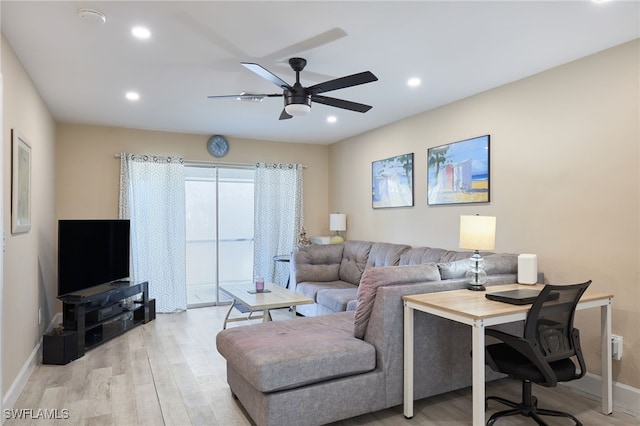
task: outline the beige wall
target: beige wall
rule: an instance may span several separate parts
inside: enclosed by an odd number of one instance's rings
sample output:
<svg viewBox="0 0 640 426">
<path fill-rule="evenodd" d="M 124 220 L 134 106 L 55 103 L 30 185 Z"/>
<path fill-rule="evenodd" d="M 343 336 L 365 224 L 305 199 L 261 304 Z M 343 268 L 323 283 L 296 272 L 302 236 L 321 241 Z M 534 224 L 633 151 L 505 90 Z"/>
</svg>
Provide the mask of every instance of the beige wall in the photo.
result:
<svg viewBox="0 0 640 426">
<path fill-rule="evenodd" d="M 539 268 L 551 283 L 570 283 L 593 279 L 593 290 L 609 291 L 615 294 L 613 309 L 613 333 L 624 336 L 624 353 L 622 361 L 614 361 L 614 380 L 640 389 L 640 265 L 640 157 L 639 58 L 640 42 L 637 40 L 566 65 L 335 144 L 330 147 L 330 208 L 348 214 L 347 238 L 394 242 L 457 249 L 460 214 L 497 215 L 497 251 L 538 254 Z M 426 206 L 426 154 L 428 148 L 485 134 L 491 134 L 491 202 L 487 204 L 448 206 Z M 415 207 L 375 210 L 371 206 L 371 162 L 379 159 L 414 152 Z M 581 329 L 590 373 L 599 374 L 599 314 L 594 310 L 578 314 L 577 325 Z"/>
<path fill-rule="evenodd" d="M 6 233 L 6 250 L 4 254 L 2 322 L 2 391 L 4 396 L 31 355 L 48 323 L 54 314 L 56 290 L 55 272 L 56 254 L 55 188 L 54 151 L 55 123 L 46 106 L 3 35 L 2 40 L 3 108 L 3 145 L 2 149 L 3 185 L 3 229 Z M 11 129 L 16 129 L 29 141 L 32 151 L 32 219 L 32 227 L 28 233 L 11 235 Z M 38 324 L 38 308 L 42 308 L 43 324 Z"/>
<path fill-rule="evenodd" d="M 118 194 L 120 161 L 113 156 L 121 151 L 143 154 L 181 156 L 187 160 L 214 161 L 205 148 L 209 136 L 71 124 L 59 124 L 57 128 L 56 165 L 57 175 L 56 194 L 58 219 L 87 218 L 116 218 L 118 214 Z M 328 146 L 259 141 L 229 138 L 230 152 L 221 160 L 225 162 L 254 164 L 259 161 L 303 163 L 307 166 L 304 172 L 304 211 L 305 225 L 309 235 L 328 232 Z"/>
</svg>

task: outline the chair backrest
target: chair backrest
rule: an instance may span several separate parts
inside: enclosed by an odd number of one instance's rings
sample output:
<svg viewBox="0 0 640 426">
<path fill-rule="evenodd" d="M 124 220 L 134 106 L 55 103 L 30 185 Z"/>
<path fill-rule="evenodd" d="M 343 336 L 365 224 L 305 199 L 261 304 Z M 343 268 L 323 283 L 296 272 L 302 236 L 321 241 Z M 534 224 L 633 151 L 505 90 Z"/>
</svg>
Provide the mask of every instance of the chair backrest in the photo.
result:
<svg viewBox="0 0 640 426">
<path fill-rule="evenodd" d="M 550 362 L 571 357 L 578 354 L 581 359 L 578 335 L 573 326 L 575 310 L 580 298 L 592 281 L 588 281 L 582 284 L 566 285 L 546 285 L 541 292 L 529 311 L 525 324 L 524 338 L 531 341 L 536 342 L 546 361 Z"/>
</svg>

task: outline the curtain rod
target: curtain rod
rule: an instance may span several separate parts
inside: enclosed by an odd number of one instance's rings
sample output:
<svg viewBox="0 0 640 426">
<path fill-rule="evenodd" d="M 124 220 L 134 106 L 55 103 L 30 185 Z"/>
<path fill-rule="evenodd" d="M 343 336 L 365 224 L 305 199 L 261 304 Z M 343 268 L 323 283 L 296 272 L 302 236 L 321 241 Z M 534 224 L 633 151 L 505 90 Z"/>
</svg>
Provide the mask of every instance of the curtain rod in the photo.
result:
<svg viewBox="0 0 640 426">
<path fill-rule="evenodd" d="M 218 166 L 227 167 L 248 168 L 254 168 L 256 163 L 245 163 L 223 162 L 203 160 L 193 160 L 183 159 L 184 163 L 189 166 Z M 122 155 L 118 154 L 115 154 L 115 158 L 120 159 Z M 308 167 L 306 165 L 302 165 L 303 169 L 305 169 Z"/>
</svg>

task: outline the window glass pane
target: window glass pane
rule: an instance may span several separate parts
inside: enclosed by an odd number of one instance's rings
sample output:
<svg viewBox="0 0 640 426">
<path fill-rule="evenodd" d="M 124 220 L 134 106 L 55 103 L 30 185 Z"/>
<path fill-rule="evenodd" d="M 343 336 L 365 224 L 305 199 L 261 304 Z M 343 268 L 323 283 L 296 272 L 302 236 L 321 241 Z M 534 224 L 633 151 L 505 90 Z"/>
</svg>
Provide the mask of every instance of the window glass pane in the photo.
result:
<svg viewBox="0 0 640 426">
<path fill-rule="evenodd" d="M 185 184 L 186 193 L 187 241 L 187 283 L 188 305 L 193 306 L 219 303 L 218 296 L 223 297 L 217 288 L 219 284 L 252 280 L 253 260 L 253 212 L 254 170 L 206 167 L 185 167 L 187 177 Z M 216 223 L 216 211 L 220 219 Z M 219 253 L 215 253 L 218 246 Z"/>
</svg>

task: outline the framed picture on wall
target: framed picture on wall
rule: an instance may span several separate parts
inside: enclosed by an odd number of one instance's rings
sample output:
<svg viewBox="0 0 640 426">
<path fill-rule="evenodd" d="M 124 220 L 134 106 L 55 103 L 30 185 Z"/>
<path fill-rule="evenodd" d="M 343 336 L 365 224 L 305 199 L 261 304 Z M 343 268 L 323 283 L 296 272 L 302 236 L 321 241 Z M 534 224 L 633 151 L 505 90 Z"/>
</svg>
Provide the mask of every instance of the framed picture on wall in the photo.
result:
<svg viewBox="0 0 640 426">
<path fill-rule="evenodd" d="M 12 170 L 11 203 L 12 233 L 24 233 L 29 231 L 31 227 L 31 148 L 27 140 L 14 129 L 12 129 Z"/>
<path fill-rule="evenodd" d="M 413 164 L 414 154 L 410 153 L 372 162 L 372 207 L 375 209 L 379 208 L 400 207 L 410 207 L 414 205 L 413 188 Z"/>
<path fill-rule="evenodd" d="M 490 135 L 485 135 L 474 138 L 435 147 L 428 149 L 427 158 L 427 205 L 434 205 L 472 203 L 486 203 L 490 201 Z"/>
</svg>

